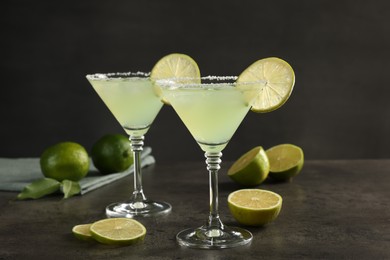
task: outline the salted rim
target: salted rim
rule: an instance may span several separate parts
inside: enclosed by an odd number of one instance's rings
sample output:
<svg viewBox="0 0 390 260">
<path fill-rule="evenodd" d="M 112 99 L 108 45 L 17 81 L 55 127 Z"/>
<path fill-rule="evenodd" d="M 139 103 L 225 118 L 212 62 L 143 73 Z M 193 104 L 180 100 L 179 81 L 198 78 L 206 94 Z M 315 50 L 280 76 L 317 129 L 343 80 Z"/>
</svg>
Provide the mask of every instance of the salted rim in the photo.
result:
<svg viewBox="0 0 390 260">
<path fill-rule="evenodd" d="M 191 78 L 193 77 L 172 78 L 162 79 L 158 79 L 154 82 L 159 86 L 166 89 L 174 89 L 181 88 L 185 89 L 200 88 L 218 88 L 235 87 L 238 85 L 249 85 L 262 84 L 266 84 L 266 81 L 246 82 L 237 83 L 238 76 L 216 76 L 208 75 L 210 76 L 199 77 Z M 200 79 L 201 83 L 179 83 L 176 81 L 199 81 Z"/>
<path fill-rule="evenodd" d="M 146 72 L 139 71 L 135 72 L 125 72 L 105 73 L 98 73 L 85 75 L 88 80 L 100 80 L 104 81 L 111 80 L 123 79 L 132 78 L 149 78 L 150 76 L 150 72 Z"/>
</svg>

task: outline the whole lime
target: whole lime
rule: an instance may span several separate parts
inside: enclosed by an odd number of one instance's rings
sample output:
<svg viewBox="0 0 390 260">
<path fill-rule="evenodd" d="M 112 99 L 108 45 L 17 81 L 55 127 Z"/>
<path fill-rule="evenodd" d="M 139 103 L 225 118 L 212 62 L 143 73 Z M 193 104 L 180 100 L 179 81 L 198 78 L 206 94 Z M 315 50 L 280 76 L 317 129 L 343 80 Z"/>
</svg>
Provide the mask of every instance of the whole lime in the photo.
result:
<svg viewBox="0 0 390 260">
<path fill-rule="evenodd" d="M 44 176 L 50 178 L 55 179 L 59 181 L 67 180 L 78 181 L 87 175 L 89 168 L 90 160 L 87 152 L 84 147 L 77 143 L 71 142 L 62 142 L 47 148 L 42 154 L 40 160 L 40 164 L 42 172 Z"/>
<path fill-rule="evenodd" d="M 130 141 L 126 136 L 119 134 L 109 134 L 102 137 L 93 145 L 91 153 L 92 159 L 95 166 L 102 174 L 106 174 L 120 172 L 124 171 L 132 165 L 133 161 L 133 157 L 131 149 Z"/>
</svg>

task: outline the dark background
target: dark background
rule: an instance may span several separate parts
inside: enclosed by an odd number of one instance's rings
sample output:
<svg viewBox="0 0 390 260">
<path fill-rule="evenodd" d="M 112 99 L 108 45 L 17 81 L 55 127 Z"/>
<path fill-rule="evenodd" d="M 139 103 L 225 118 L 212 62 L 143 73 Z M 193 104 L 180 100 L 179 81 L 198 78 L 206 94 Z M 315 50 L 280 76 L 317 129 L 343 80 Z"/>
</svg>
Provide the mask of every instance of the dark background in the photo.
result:
<svg viewBox="0 0 390 260">
<path fill-rule="evenodd" d="M 125 133 L 85 79 L 87 73 L 138 70 L 149 71 L 160 57 L 173 52 L 187 53 L 197 61 L 203 75 L 218 74 L 237 75 L 256 60 L 271 56 L 281 57 L 291 64 L 296 74 L 296 85 L 290 100 L 279 110 L 266 114 L 249 113 L 224 152 L 224 160 L 233 160 L 254 146 L 261 145 L 266 148 L 286 141 L 303 147 L 307 159 L 390 158 L 390 104 L 389 100 L 390 16 L 390 4 L 389 0 L 365 1 L 348 0 L 328 1 L 314 0 L 232 1 L 175 1 L 171 0 L 107 1 L 82 1 L 78 0 L 58 1 L 20 1 L 2 0 L 1 4 L 1 55 L 0 62 L 2 77 L 0 106 L 1 128 L 0 157 L 24 157 L 39 156 L 47 146 L 63 141 L 77 141 L 89 149 L 97 139 L 107 133 Z M 200 161 L 203 157 L 202 152 L 171 107 L 164 106 L 146 137 L 146 145 L 152 146 L 158 161 L 193 160 Z"/>
</svg>

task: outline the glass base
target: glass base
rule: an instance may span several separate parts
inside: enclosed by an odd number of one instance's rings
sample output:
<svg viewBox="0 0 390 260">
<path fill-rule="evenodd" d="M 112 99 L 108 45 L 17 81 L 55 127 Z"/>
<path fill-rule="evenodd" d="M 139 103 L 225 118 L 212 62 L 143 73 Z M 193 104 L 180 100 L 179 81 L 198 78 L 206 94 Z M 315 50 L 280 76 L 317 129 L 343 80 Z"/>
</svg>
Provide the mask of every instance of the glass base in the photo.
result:
<svg viewBox="0 0 390 260">
<path fill-rule="evenodd" d="M 165 202 L 159 202 L 147 200 L 140 202 L 125 202 L 113 203 L 106 207 L 106 214 L 108 218 L 114 218 L 123 217 L 127 218 L 140 217 L 150 217 L 159 215 L 168 214 L 172 209 L 171 205 Z"/>
<path fill-rule="evenodd" d="M 230 248 L 239 246 L 247 244 L 251 242 L 253 237 L 251 233 L 247 230 L 236 227 L 227 227 L 225 226 L 221 229 L 213 227 L 202 226 L 202 227 L 194 229 L 187 229 L 182 231 L 177 234 L 176 238 L 179 245 L 194 248 L 213 249 Z"/>
</svg>

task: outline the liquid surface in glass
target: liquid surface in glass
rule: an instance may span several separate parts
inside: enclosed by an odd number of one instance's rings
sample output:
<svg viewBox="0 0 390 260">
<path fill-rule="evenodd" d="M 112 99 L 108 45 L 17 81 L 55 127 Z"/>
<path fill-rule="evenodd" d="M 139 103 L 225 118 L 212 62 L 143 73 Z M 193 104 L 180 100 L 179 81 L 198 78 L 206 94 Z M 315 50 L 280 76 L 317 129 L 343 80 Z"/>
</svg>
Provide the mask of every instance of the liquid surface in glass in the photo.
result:
<svg viewBox="0 0 390 260">
<path fill-rule="evenodd" d="M 214 86 L 198 88 L 167 88 L 163 90 L 164 97 L 169 101 L 179 116 L 200 146 L 204 152 L 218 152 L 223 150 L 246 115 L 250 108 L 249 104 L 245 99 L 243 93 L 235 87 L 228 84 L 218 84 L 218 88 Z"/>
<path fill-rule="evenodd" d="M 143 136 L 147 132 L 154 119 L 155 119 L 163 104 L 153 90 L 153 84 L 149 78 L 134 77 L 130 78 L 117 78 L 89 80 L 92 86 L 109 109 L 122 126 L 129 135 Z"/>
</svg>

